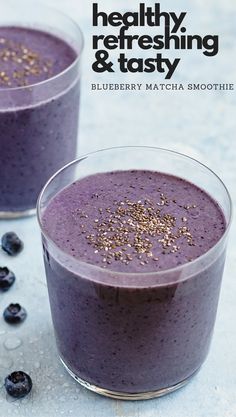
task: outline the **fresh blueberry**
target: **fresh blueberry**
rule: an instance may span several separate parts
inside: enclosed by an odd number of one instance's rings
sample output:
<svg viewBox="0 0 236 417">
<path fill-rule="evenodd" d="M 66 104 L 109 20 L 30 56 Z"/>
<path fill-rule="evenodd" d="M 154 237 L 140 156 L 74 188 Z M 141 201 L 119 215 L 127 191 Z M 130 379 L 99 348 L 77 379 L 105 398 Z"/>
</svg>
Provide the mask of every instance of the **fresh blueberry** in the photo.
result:
<svg viewBox="0 0 236 417">
<path fill-rule="evenodd" d="M 19 304 L 18 303 L 14 304 L 12 302 L 4 311 L 3 316 L 6 322 L 10 324 L 17 324 L 24 321 L 27 315 L 27 313 L 25 309 Z"/>
<path fill-rule="evenodd" d="M 22 398 L 26 396 L 31 391 L 32 387 L 32 381 L 30 376 L 24 372 L 22 371 L 14 371 L 5 378 L 5 384 L 4 382 L 5 388 L 6 390 L 9 395 L 15 398 Z"/>
<path fill-rule="evenodd" d="M 13 284 L 15 280 L 15 276 L 13 272 L 12 272 L 6 267 L 0 267 L 0 290 L 2 291 L 6 291 L 10 289 L 10 288 Z"/>
<path fill-rule="evenodd" d="M 2 249 L 10 255 L 12 256 L 16 255 L 23 250 L 23 243 L 17 235 L 13 232 L 7 232 L 9 233 L 5 233 L 2 237 L 1 243 L 2 245 Z"/>
</svg>

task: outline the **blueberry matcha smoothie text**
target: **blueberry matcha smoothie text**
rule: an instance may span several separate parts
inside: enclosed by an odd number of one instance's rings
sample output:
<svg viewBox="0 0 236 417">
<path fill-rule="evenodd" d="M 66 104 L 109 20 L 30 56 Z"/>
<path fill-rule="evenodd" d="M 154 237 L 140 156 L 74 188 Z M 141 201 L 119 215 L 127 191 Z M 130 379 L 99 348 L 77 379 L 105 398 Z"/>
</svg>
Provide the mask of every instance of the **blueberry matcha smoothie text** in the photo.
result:
<svg viewBox="0 0 236 417">
<path fill-rule="evenodd" d="M 59 86 L 60 82 L 59 76 L 74 63 L 77 57 L 76 51 L 65 41 L 49 33 L 28 28 L 14 27 L 0 27 L 0 167 L 1 180 L 0 185 L 0 212 L 7 212 L 24 211 L 35 207 L 38 194 L 44 184 L 55 171 L 75 157 L 78 119 L 79 95 L 78 78 L 72 83 Z M 40 86 L 40 90 L 34 90 L 35 86 Z"/>
<path fill-rule="evenodd" d="M 76 376 L 94 385 L 113 391 L 136 393 L 159 390 L 182 382 L 199 369 L 207 354 L 214 324 L 224 260 L 224 253 L 208 267 L 186 279 L 181 280 L 181 273 L 184 267 L 211 249 L 221 239 L 226 227 L 225 218 L 219 206 L 209 195 L 196 186 L 180 178 L 157 172 L 131 170 L 110 172 L 86 177 L 65 188 L 50 201 L 43 215 L 43 230 L 63 252 L 80 261 L 95 266 L 89 278 L 71 271 L 70 265 L 64 266 L 45 247 L 45 261 L 52 314 L 59 351 L 63 361 Z M 162 273 L 174 267 L 170 284 L 164 282 Z"/>
</svg>

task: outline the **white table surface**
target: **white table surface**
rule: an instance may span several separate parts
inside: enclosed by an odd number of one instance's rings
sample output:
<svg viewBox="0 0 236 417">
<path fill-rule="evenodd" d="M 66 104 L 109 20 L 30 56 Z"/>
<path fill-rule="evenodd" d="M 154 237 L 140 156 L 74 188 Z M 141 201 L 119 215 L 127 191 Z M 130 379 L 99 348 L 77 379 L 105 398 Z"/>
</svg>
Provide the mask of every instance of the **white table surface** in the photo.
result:
<svg viewBox="0 0 236 417">
<path fill-rule="evenodd" d="M 42 258 L 39 228 L 35 218 L 13 221 L 0 221 L 0 234 L 10 230 L 16 231 L 25 243 L 25 249 L 18 257 L 11 259 L 1 251 L 0 264 L 9 266 L 17 275 L 17 282 L 10 291 L 0 295 L 0 315 L 9 302 L 20 302 L 28 310 L 28 319 L 16 329 L 8 325 L 0 318 L 0 396 L 0 417 L 28 416 L 47 417 L 67 416 L 92 417 L 236 417 L 236 260 L 235 256 L 236 246 L 235 221 L 232 226 L 227 260 L 214 336 L 209 356 L 201 371 L 188 386 L 164 398 L 142 402 L 126 402 L 107 399 L 92 393 L 79 386 L 65 371 L 58 360 L 53 334 Z M 236 146 L 235 142 L 236 120 L 236 92 L 145 92 L 91 92 L 90 87 L 92 82 L 157 82 L 164 82 L 160 75 L 126 75 L 117 73 L 109 76 L 96 74 L 91 71 L 92 56 L 91 37 L 93 30 L 91 23 L 91 0 L 50 0 L 45 2 L 65 11 L 79 22 L 84 32 L 86 44 L 84 56 L 79 145 L 79 154 L 106 147 L 131 144 L 161 146 L 187 153 L 205 163 L 219 174 L 230 190 L 234 203 L 236 198 Z M 234 83 L 236 79 L 235 67 L 236 45 L 236 5 L 234 0 L 179 0 L 178 11 L 188 10 L 191 14 L 190 25 L 196 33 L 215 33 L 220 35 L 220 51 L 217 57 L 211 59 L 203 58 L 201 54 L 186 54 L 180 68 L 173 77 L 171 82 L 216 82 Z M 13 401 L 7 397 L 2 383 L 6 374 L 15 369 L 23 369 L 30 374 L 33 380 L 32 394 L 20 401 Z M 99 0 L 100 7 L 106 10 L 125 9 L 127 1 Z M 169 0 L 162 3 L 166 10 L 177 9 L 177 2 Z M 133 0 L 130 4 L 135 7 L 139 1 Z"/>
</svg>

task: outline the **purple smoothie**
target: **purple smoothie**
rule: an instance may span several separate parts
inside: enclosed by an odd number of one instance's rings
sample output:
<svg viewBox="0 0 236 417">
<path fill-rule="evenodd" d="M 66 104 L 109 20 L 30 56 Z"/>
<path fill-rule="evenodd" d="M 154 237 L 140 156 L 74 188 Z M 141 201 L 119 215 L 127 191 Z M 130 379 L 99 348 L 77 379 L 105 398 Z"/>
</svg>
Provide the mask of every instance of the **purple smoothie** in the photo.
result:
<svg viewBox="0 0 236 417">
<path fill-rule="evenodd" d="M 54 78 L 71 66 L 77 58 L 77 52 L 65 41 L 51 34 L 42 31 L 17 27 L 0 27 L 0 179 L 0 212 L 22 212 L 35 207 L 39 192 L 46 181 L 57 169 L 75 158 L 77 137 L 79 102 L 79 84 L 78 77 L 74 78 L 73 82 L 62 80 Z"/>
<path fill-rule="evenodd" d="M 92 385 L 123 393 L 139 393 L 158 390 L 176 385 L 195 373 L 206 358 L 213 330 L 225 257 L 224 252 L 205 267 L 203 260 L 201 270 L 185 279 L 180 279 L 186 264 L 191 264 L 214 246 L 225 232 L 226 223 L 222 210 L 210 196 L 198 187 L 180 178 L 151 171 L 115 171 L 86 177 L 70 185 L 55 196 L 46 207 L 42 220 L 43 230 L 63 252 L 71 256 L 67 265 L 55 258 L 44 239 L 44 249 L 46 270 L 52 315 L 60 357 L 73 374 Z M 71 266 L 75 259 L 97 267 L 89 277 L 71 272 Z M 175 267 L 170 280 L 165 282 L 165 270 Z"/>
</svg>

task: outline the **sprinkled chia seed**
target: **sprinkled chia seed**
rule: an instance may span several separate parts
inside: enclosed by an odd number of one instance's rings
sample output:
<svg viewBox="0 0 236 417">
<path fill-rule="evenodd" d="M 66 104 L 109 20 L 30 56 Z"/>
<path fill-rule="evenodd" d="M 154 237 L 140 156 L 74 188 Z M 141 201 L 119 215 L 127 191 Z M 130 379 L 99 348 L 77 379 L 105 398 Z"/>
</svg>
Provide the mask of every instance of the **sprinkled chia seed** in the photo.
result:
<svg viewBox="0 0 236 417">
<path fill-rule="evenodd" d="M 95 253 L 100 253 L 102 257 L 102 262 L 106 263 L 109 257 L 116 261 L 120 261 L 127 265 L 136 257 L 140 260 L 140 265 L 148 264 L 148 259 L 151 258 L 155 261 L 160 260 L 152 254 L 153 243 L 149 237 L 155 238 L 161 245 L 163 254 L 169 254 L 178 252 L 180 248 L 176 243 L 179 239 L 183 237 L 187 239 L 187 243 L 191 246 L 194 244 L 192 235 L 188 227 L 184 226 L 176 227 L 176 218 L 172 215 L 163 211 L 157 206 L 168 206 L 168 198 L 162 193 L 160 193 L 160 202 L 155 203 L 149 199 L 134 201 L 125 198 L 125 201 L 113 201 L 114 205 L 114 210 L 110 207 L 105 208 L 106 213 L 101 220 L 95 218 L 93 227 L 94 231 L 86 236 L 88 243 L 92 245 L 95 249 Z M 128 249 L 132 249 L 131 254 L 125 253 Z M 98 208 L 98 212 L 102 215 L 102 210 Z M 181 221 L 187 220 L 184 216 Z M 143 260 L 140 254 L 144 256 Z M 104 257 L 104 250 L 106 254 Z"/>
<path fill-rule="evenodd" d="M 17 64 L 17 69 L 13 70 L 8 73 L 4 71 L 0 71 L 0 85 L 10 86 L 18 80 L 18 86 L 28 85 L 29 82 L 27 77 L 31 75 L 37 76 L 41 76 L 43 73 L 47 73 L 47 76 L 44 75 L 44 79 L 50 78 L 53 75 L 52 70 L 52 62 L 48 60 L 46 61 L 36 52 L 27 47 L 22 43 L 17 42 L 6 38 L 0 38 L 0 63 L 8 61 Z"/>
</svg>

